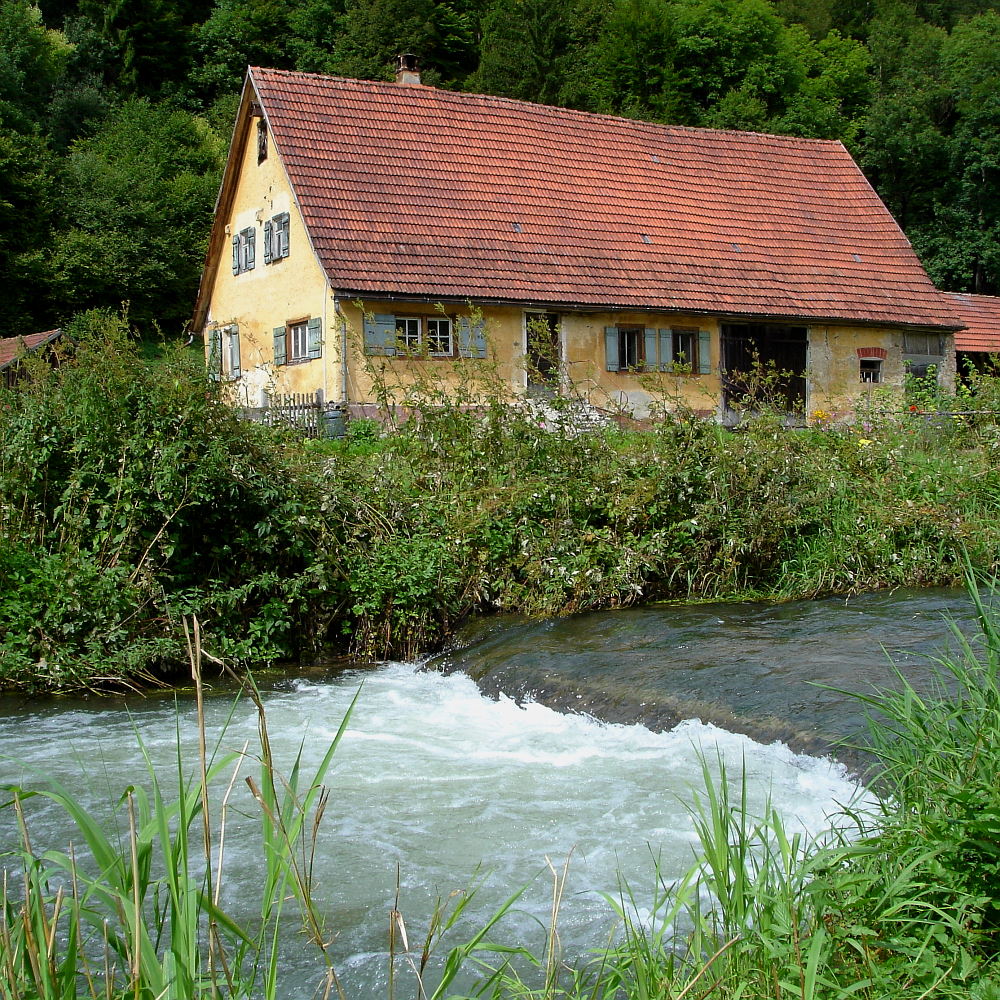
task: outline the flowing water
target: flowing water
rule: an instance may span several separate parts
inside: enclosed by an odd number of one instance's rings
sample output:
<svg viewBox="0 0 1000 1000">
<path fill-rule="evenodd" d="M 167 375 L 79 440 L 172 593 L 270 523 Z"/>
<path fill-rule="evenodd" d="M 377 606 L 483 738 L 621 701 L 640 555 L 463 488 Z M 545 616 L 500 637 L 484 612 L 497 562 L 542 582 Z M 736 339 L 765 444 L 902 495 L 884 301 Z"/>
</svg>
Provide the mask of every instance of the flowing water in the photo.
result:
<svg viewBox="0 0 1000 1000">
<path fill-rule="evenodd" d="M 807 685 L 814 677 L 854 688 L 886 669 L 878 644 L 909 648 L 906 670 L 922 671 L 911 654 L 940 647 L 948 640 L 942 609 L 970 628 L 969 601 L 954 591 L 791 605 L 653 608 L 540 623 L 491 624 L 440 663 L 452 672 L 397 663 L 280 683 L 264 695 L 275 756 L 287 765 L 301 746 L 308 772 L 322 756 L 360 685 L 360 699 L 327 781 L 331 795 L 316 857 L 317 902 L 333 934 L 337 968 L 350 998 L 385 996 L 387 924 L 397 893 L 412 943 L 421 941 L 435 899 L 477 883 L 481 888 L 460 931 L 469 935 L 513 890 L 529 887 L 495 936 L 542 950 L 551 888 L 547 865 L 572 860 L 560 931 L 567 954 L 579 956 L 605 939 L 614 921 L 603 894 L 615 895 L 624 876 L 642 900 L 651 894 L 655 860 L 666 878 L 683 873 L 693 858 L 692 822 L 687 810 L 702 783 L 702 760 L 717 772 L 721 760 L 733 779 L 745 767 L 755 810 L 769 797 L 794 829 L 819 832 L 836 810 L 861 792 L 843 764 L 796 752 L 784 742 L 756 742 L 736 729 L 782 730 L 792 744 L 858 727 L 858 710 L 842 697 Z M 0 780 L 35 786 L 59 779 L 99 811 L 145 775 L 135 729 L 165 776 L 180 758 L 193 769 L 198 747 L 191 702 L 135 699 L 129 705 L 73 703 L 8 704 L 0 723 Z M 259 880 L 253 800 L 240 780 L 227 818 L 227 906 L 252 915 Z M 253 707 L 222 692 L 207 701 L 209 730 L 224 748 L 238 749 L 256 737 Z M 309 996 L 321 973 L 303 937 L 291 936 L 284 971 L 287 996 Z M 63 846 L 70 833 L 55 808 L 35 801 L 31 823 L 36 846 Z M 620 719 L 612 723 L 544 706 L 542 698 Z M 507 688 L 517 698 L 484 696 L 473 676 L 488 689 Z"/>
</svg>

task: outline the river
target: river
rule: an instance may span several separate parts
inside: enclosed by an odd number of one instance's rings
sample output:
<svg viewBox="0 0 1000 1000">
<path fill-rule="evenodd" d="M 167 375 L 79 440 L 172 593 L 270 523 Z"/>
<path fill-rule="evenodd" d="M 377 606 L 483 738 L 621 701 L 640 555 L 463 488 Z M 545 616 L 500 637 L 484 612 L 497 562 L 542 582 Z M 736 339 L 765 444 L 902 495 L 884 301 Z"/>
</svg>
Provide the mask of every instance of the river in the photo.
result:
<svg viewBox="0 0 1000 1000">
<path fill-rule="evenodd" d="M 693 835 L 688 808 L 702 783 L 702 759 L 716 771 L 722 761 L 733 779 L 746 769 L 754 810 L 770 798 L 793 828 L 818 833 L 841 806 L 864 793 L 846 766 L 825 756 L 833 739 L 861 731 L 861 715 L 852 700 L 811 683 L 862 689 L 892 680 L 881 646 L 901 651 L 900 666 L 918 679 L 927 677 L 923 656 L 948 644 L 947 612 L 965 629 L 972 629 L 971 605 L 961 592 L 936 591 L 778 605 L 707 605 L 646 608 L 543 622 L 491 622 L 467 631 L 459 648 L 425 666 L 396 663 L 281 681 L 264 693 L 275 756 L 288 766 L 301 745 L 307 772 L 318 763 L 359 687 L 358 705 L 328 778 L 331 794 L 316 856 L 317 901 L 331 931 L 338 972 L 351 999 L 385 996 L 388 915 L 398 892 L 411 941 L 422 941 L 434 900 L 476 883 L 482 887 L 454 944 L 517 887 L 529 888 L 495 936 L 542 950 L 550 889 L 546 858 L 558 867 L 570 858 L 570 875 L 560 927 L 567 954 L 579 956 L 606 939 L 613 917 L 603 894 L 615 895 L 623 877 L 647 896 L 657 860 L 666 878 L 682 873 L 692 861 Z M 136 730 L 165 776 L 180 758 L 194 768 L 197 744 L 192 702 L 159 698 L 118 702 L 7 702 L 0 723 L 3 780 L 33 786 L 59 779 L 99 812 L 145 775 Z M 259 854 L 253 837 L 255 804 L 239 781 L 227 824 L 227 904 L 237 913 L 253 913 Z M 253 707 L 222 690 L 207 699 L 208 731 L 223 748 L 237 749 L 256 736 Z M 321 973 L 305 940 L 294 934 L 286 941 L 288 996 L 306 995 Z M 63 846 L 70 834 L 54 806 L 33 803 L 32 830 L 36 845 Z"/>
</svg>

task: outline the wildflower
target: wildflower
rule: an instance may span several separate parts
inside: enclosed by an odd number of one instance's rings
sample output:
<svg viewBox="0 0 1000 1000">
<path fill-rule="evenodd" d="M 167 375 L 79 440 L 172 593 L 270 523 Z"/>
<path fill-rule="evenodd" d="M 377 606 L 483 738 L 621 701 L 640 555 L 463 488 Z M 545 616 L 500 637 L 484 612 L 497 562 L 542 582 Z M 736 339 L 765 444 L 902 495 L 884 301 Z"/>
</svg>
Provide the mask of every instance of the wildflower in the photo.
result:
<svg viewBox="0 0 1000 1000">
<path fill-rule="evenodd" d="M 866 447 L 874 443 L 871 439 L 860 438 L 858 442 L 859 447 Z"/>
</svg>

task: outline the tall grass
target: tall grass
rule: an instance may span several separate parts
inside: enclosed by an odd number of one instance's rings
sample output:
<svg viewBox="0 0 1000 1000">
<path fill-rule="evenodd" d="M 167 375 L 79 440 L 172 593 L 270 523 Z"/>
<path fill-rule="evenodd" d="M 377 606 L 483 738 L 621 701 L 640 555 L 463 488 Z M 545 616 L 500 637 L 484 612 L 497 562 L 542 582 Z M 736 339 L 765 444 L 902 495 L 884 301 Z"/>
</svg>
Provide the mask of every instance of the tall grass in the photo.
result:
<svg viewBox="0 0 1000 1000">
<path fill-rule="evenodd" d="M 258 709 L 257 751 L 220 754 L 218 744 L 208 747 L 200 683 L 201 650 L 196 620 L 191 635 L 191 661 L 197 689 L 199 762 L 192 776 L 177 733 L 174 783 L 160 775 L 138 733 L 136 738 L 146 766 L 145 783 L 126 787 L 109 821 L 100 821 L 72 791 L 52 781 L 38 790 L 8 785 L 4 807 L 15 815 L 21 844 L 5 853 L 0 920 L 0 995 L 4 1000 L 80 998 L 134 998 L 138 1000 L 188 1000 L 195 997 L 275 997 L 280 979 L 278 942 L 288 900 L 296 901 L 300 921 L 326 970 L 315 991 L 324 998 L 339 990 L 323 924 L 312 900 L 311 861 L 328 796 L 323 783 L 351 714 L 352 704 L 318 766 L 310 776 L 303 773 L 299 753 L 287 774 L 280 773 L 272 757 L 262 701 L 250 682 L 245 690 Z M 225 829 L 230 797 L 242 771 L 251 759 L 257 771 L 244 778 L 258 804 L 260 860 L 259 911 L 253 925 L 239 923 L 219 904 L 225 877 Z M 67 851 L 38 847 L 31 831 L 30 802 L 38 796 L 56 804 L 71 823 L 77 838 Z M 215 810 L 209 798 L 224 789 Z"/>
<path fill-rule="evenodd" d="M 958 654 L 939 660 L 940 684 L 932 696 L 919 695 L 901 672 L 893 689 L 861 698 L 871 710 L 869 751 L 877 761 L 878 806 L 863 811 L 848 803 L 831 830 L 812 838 L 790 833 L 780 813 L 769 804 L 757 817 L 750 813 L 745 781 L 704 765 L 704 784 L 690 802 L 697 840 L 692 867 L 682 878 L 668 880 L 656 869 L 648 898 L 624 878 L 619 896 L 610 900 L 620 920 L 616 939 L 589 964 L 560 968 L 557 975 L 527 976 L 511 962 L 494 968 L 488 993 L 495 998 L 598 1000 L 676 1000 L 693 997 L 727 1000 L 801 1000 L 967 998 L 995 1000 L 1000 996 L 1000 786 L 999 637 L 996 584 L 980 589 L 970 577 L 969 586 L 980 616 L 981 632 L 975 639 L 962 638 Z"/>
</svg>

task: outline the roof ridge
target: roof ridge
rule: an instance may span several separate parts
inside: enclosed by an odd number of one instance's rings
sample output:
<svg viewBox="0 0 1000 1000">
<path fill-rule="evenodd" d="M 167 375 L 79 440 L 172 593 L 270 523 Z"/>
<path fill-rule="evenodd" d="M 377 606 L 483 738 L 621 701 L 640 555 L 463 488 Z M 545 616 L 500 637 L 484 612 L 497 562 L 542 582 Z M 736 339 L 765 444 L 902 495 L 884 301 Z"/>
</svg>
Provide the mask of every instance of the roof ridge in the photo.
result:
<svg viewBox="0 0 1000 1000">
<path fill-rule="evenodd" d="M 845 148 L 839 140 L 785 135 L 750 130 L 726 129 L 668 123 L 601 112 L 590 111 L 484 93 L 450 90 L 427 85 L 401 85 L 391 81 L 379 81 L 256 66 L 249 66 L 250 76 L 260 72 L 288 77 L 327 81 L 357 87 L 366 87 L 392 94 L 406 92 L 439 95 L 449 99 L 477 100 L 492 104 L 509 105 L 515 108 L 548 111 L 588 120 L 600 119 L 660 130 L 716 136 L 725 135 L 742 139 L 749 138 L 775 139 L 784 144 L 800 143 L 804 145 Z"/>
</svg>

